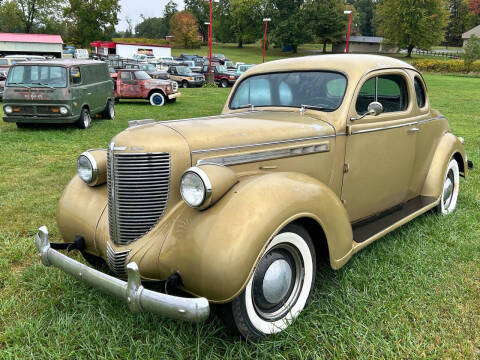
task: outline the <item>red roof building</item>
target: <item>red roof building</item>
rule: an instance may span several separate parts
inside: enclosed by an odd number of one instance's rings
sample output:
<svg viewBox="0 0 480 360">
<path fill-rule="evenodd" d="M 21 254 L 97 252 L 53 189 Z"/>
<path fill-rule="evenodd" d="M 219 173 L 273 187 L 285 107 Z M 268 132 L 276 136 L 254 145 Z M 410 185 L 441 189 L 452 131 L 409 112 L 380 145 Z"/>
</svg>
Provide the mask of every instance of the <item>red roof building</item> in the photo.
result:
<svg viewBox="0 0 480 360">
<path fill-rule="evenodd" d="M 3 55 L 23 54 L 36 55 L 48 55 L 57 57 L 61 57 L 62 53 L 63 40 L 60 35 L 50 34 L 36 34 L 14 33 L 0 33 L 0 54 Z"/>
</svg>

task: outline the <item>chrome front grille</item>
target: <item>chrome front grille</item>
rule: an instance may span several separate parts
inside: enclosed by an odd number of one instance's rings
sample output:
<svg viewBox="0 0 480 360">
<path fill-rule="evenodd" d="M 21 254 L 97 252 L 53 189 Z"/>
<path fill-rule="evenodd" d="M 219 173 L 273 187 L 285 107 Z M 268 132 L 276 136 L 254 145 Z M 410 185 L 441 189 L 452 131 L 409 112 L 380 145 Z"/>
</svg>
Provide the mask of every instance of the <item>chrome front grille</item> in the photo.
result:
<svg viewBox="0 0 480 360">
<path fill-rule="evenodd" d="M 126 278 L 126 260 L 130 252 L 130 250 L 123 251 L 119 252 L 115 252 L 111 247 L 109 243 L 107 243 L 107 261 L 108 265 L 112 272 L 114 272 L 117 276 Z"/>
<path fill-rule="evenodd" d="M 173 91 L 176 92 L 178 91 L 178 83 L 174 81 L 173 80 L 172 85 Z"/>
<path fill-rule="evenodd" d="M 168 201 L 170 177 L 170 155 L 166 153 L 121 153 L 113 151 L 115 146 L 111 145 L 107 157 L 107 177 L 109 220 L 110 238 L 116 244 L 123 245 L 131 243 L 145 234 L 157 223 L 162 216 Z"/>
</svg>

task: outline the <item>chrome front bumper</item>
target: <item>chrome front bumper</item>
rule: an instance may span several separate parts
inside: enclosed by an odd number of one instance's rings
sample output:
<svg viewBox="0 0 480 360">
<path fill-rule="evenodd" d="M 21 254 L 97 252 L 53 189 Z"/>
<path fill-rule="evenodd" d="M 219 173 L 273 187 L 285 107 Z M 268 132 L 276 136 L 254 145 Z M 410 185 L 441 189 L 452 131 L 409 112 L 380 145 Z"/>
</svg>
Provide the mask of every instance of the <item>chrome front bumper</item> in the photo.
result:
<svg viewBox="0 0 480 360">
<path fill-rule="evenodd" d="M 129 307 L 132 312 L 151 312 L 168 318 L 198 322 L 205 320 L 209 315 L 210 310 L 207 298 L 186 298 L 173 296 L 145 289 L 141 284 L 141 280 L 137 264 L 134 262 L 127 264 L 127 269 L 128 281 L 124 281 L 91 268 L 51 248 L 46 226 L 42 226 L 36 235 L 35 242 L 40 254 L 41 261 L 46 266 L 52 265 L 60 269 L 93 287 L 127 302 Z"/>
<path fill-rule="evenodd" d="M 181 93 L 179 92 L 171 94 L 168 95 L 168 99 L 172 99 L 177 98 L 181 96 Z"/>
</svg>

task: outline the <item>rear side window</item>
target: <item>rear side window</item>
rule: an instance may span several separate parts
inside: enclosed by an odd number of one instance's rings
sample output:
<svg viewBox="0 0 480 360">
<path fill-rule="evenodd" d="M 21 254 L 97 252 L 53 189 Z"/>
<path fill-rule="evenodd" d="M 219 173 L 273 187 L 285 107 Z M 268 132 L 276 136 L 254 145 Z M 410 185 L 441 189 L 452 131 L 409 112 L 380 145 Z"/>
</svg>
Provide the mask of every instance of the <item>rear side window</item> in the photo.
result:
<svg viewBox="0 0 480 360">
<path fill-rule="evenodd" d="M 8 65 L 8 59 L 0 59 L 0 65 Z"/>
<path fill-rule="evenodd" d="M 376 101 L 380 102 L 382 104 L 384 113 L 402 111 L 408 107 L 408 93 L 405 79 L 400 75 L 384 75 L 372 78 L 365 82 L 360 91 L 356 104 L 356 110 L 358 114 L 363 114 L 367 112 L 368 106 L 371 102 Z"/>
<path fill-rule="evenodd" d="M 423 108 L 426 104 L 426 98 L 425 91 L 423 85 L 421 81 L 418 77 L 415 77 L 414 81 L 414 85 L 415 89 L 417 103 L 419 108 Z"/>
<path fill-rule="evenodd" d="M 79 67 L 72 67 L 70 70 L 71 77 L 71 81 L 72 85 L 76 85 L 81 84 L 82 81 L 80 69 Z"/>
<path fill-rule="evenodd" d="M 121 72 L 121 80 L 131 80 L 131 73 L 129 72 Z"/>
</svg>

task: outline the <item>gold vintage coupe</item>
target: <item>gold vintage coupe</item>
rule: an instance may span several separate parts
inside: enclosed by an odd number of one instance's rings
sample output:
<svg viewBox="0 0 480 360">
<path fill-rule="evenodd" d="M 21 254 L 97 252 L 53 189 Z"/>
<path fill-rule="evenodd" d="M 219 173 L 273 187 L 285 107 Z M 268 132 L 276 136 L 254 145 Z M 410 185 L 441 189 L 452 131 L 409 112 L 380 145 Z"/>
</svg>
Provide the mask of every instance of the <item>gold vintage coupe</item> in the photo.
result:
<svg viewBox="0 0 480 360">
<path fill-rule="evenodd" d="M 243 336 L 252 339 L 280 332 L 290 324 L 306 306 L 313 288 L 319 251 L 327 248 L 329 265 L 338 270 L 359 250 L 430 209 L 446 216 L 455 209 L 459 192 L 459 176 L 465 177 L 473 164 L 467 160 L 462 139 L 452 134 L 447 119 L 431 107 L 423 77 L 410 64 L 391 58 L 369 55 L 330 55 L 289 59 L 258 65 L 244 73 L 232 90 L 221 115 L 202 118 L 157 122 L 147 120 L 130 122 L 129 128 L 115 136 L 106 149 L 87 150 L 77 160 L 78 173 L 67 186 L 58 205 L 57 219 L 64 243 L 49 243 L 47 227 L 40 227 L 36 241 L 43 264 L 55 266 L 96 288 L 126 301 L 132 311 L 148 311 L 171 318 L 199 321 L 208 318 L 211 304 L 220 304 L 228 323 Z M 80 263 L 61 253 L 60 249 L 78 249 L 93 267 Z M 103 261 L 115 276 L 93 269 Z"/>
</svg>

